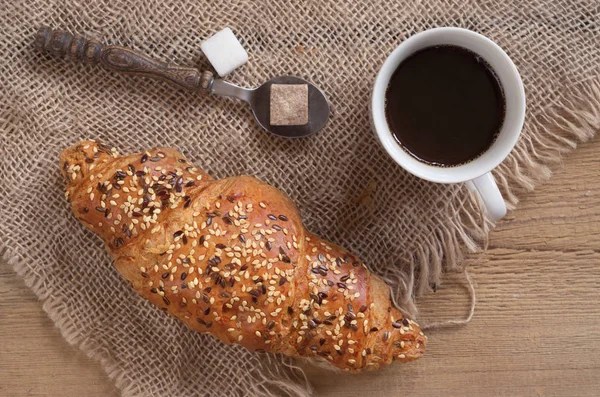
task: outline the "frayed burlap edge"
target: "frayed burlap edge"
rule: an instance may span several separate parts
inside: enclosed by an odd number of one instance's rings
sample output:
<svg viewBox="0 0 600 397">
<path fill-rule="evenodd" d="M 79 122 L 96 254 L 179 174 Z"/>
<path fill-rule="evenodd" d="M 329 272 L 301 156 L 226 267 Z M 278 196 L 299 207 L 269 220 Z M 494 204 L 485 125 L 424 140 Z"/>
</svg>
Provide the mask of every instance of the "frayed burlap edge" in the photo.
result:
<svg viewBox="0 0 600 397">
<path fill-rule="evenodd" d="M 26 286 L 43 302 L 42 308 L 60 332 L 62 337 L 72 346 L 81 350 L 90 358 L 98 362 L 119 391 L 123 397 L 140 396 L 142 392 L 136 384 L 113 362 L 111 358 L 97 346 L 85 340 L 80 334 L 76 326 L 70 322 L 69 317 L 63 313 L 66 308 L 54 300 L 52 294 L 44 293 L 43 281 L 25 262 L 19 254 L 7 247 L 4 242 L 0 241 L 0 261 L 7 263 L 24 281 Z M 293 358 L 279 355 L 265 354 L 260 366 L 245 376 L 254 378 L 251 389 L 245 390 L 246 395 L 272 397 L 288 396 L 293 397 L 308 397 L 313 395 L 313 389 L 304 372 L 296 363 Z"/>
<path fill-rule="evenodd" d="M 569 93 L 565 93 L 556 101 L 534 117 L 529 117 L 526 121 L 525 130 L 510 157 L 493 172 L 509 209 L 515 209 L 519 201 L 519 196 L 528 191 L 532 191 L 536 185 L 548 179 L 552 174 L 551 168 L 561 162 L 561 157 L 575 149 L 578 144 L 591 140 L 600 129 L 600 79 L 576 87 Z M 485 216 L 479 206 L 479 202 L 475 194 L 468 194 L 459 207 L 455 219 L 450 219 L 446 226 L 432 231 L 428 239 L 423 241 L 414 253 L 411 264 L 411 270 L 408 274 L 392 268 L 383 278 L 390 284 L 398 287 L 391 289 L 395 304 L 404 312 L 418 319 L 417 298 L 431 291 L 442 283 L 442 273 L 447 272 L 460 272 L 464 274 L 468 292 L 470 296 L 468 314 L 464 319 L 453 319 L 446 322 L 422 323 L 424 329 L 466 324 L 472 319 L 476 301 L 473 283 L 465 267 L 461 263 L 465 253 L 461 246 L 470 254 L 487 248 L 489 231 L 494 227 L 494 223 Z"/>
<path fill-rule="evenodd" d="M 572 90 L 574 94 L 561 96 L 554 104 L 526 122 L 527 133 L 523 134 L 509 159 L 499 166 L 494 175 L 511 210 L 517 207 L 520 193 L 533 190 L 535 185 L 551 177 L 551 167 L 560 162 L 561 156 L 575 149 L 578 143 L 588 141 L 600 130 L 600 81 L 596 80 Z M 441 284 L 443 272 L 463 271 L 470 296 L 470 305 L 467 318 L 422 324 L 427 329 L 466 324 L 473 316 L 476 301 L 473 283 L 466 269 L 461 263 L 464 253 L 461 246 L 471 253 L 487 246 L 488 234 L 494 224 L 482 214 L 476 197 L 470 194 L 461 202 L 456 215 L 446 226 L 432 231 L 427 240 L 422 243 L 409 260 L 411 264 L 409 274 L 397 269 L 390 269 L 382 276 L 391 285 L 396 285 L 392 292 L 396 305 L 407 314 L 417 318 L 416 299 Z M 62 312 L 65 308 L 43 293 L 43 280 L 28 267 L 17 253 L 10 250 L 0 241 L 0 257 L 9 264 L 43 303 L 43 308 L 68 343 L 81 349 L 89 357 L 99 362 L 109 377 L 124 396 L 138 396 L 141 390 L 112 362 L 110 357 L 82 338 L 77 329 Z M 307 396 L 312 394 L 312 389 L 302 369 L 291 358 L 268 355 L 263 367 L 256 369 L 252 375 L 256 380 L 250 395 L 279 396 L 282 392 L 292 396 Z M 276 375 L 278 380 L 272 379 Z"/>
</svg>

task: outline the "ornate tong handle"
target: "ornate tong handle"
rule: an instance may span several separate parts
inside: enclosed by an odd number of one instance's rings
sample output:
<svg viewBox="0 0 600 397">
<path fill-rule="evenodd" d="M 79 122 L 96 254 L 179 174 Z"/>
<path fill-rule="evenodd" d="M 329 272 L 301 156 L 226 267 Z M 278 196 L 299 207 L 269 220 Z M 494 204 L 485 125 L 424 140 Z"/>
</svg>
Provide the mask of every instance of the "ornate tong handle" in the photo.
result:
<svg viewBox="0 0 600 397">
<path fill-rule="evenodd" d="M 85 62 L 98 63 L 107 69 L 119 72 L 149 77 L 165 81 L 179 87 L 196 91 L 202 90 L 207 91 L 211 88 L 213 80 L 212 73 L 208 71 L 201 73 L 198 69 L 173 65 L 153 59 L 141 53 L 121 46 L 105 45 L 95 40 L 88 40 L 81 37 L 77 37 L 65 31 L 54 31 L 47 27 L 41 27 L 38 32 L 36 38 L 36 46 L 43 52 L 56 56 L 79 59 Z"/>
</svg>

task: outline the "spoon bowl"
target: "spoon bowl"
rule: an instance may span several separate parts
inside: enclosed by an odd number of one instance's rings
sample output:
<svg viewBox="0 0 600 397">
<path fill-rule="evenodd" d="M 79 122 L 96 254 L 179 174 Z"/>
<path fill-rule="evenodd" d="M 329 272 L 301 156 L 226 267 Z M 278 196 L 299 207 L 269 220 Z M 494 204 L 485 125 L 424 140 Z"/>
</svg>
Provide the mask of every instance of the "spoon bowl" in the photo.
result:
<svg viewBox="0 0 600 397">
<path fill-rule="evenodd" d="M 323 92 L 316 86 L 312 83 L 298 77 L 290 76 L 278 76 L 266 82 L 257 88 L 253 89 L 243 88 L 224 81 L 219 79 L 214 80 L 210 88 L 210 92 L 220 95 L 234 97 L 244 101 L 249 104 L 258 123 L 267 131 L 279 136 L 290 138 L 297 138 L 306 137 L 315 133 L 325 126 L 329 118 L 330 109 L 328 101 Z M 306 84 L 308 87 L 308 123 L 304 125 L 291 125 L 287 126 L 275 125 L 270 125 L 270 92 L 272 84 L 293 85 Z"/>
</svg>

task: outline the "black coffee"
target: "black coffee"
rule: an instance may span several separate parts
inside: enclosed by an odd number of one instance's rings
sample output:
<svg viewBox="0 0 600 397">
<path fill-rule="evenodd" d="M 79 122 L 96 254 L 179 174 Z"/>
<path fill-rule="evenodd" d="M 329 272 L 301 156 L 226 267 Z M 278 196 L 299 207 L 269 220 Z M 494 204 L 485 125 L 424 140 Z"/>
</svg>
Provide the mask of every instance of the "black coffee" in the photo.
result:
<svg viewBox="0 0 600 397">
<path fill-rule="evenodd" d="M 502 88 L 495 73 L 480 56 L 464 48 L 453 46 L 434 46 L 418 51 L 402 62 L 392 76 L 386 94 L 386 106 L 385 110 L 388 126 L 399 144 L 410 154 L 422 162 L 439 166 L 453 166 L 463 164 L 476 158 L 491 146 L 502 126 L 505 115 L 505 101 Z"/>
</svg>

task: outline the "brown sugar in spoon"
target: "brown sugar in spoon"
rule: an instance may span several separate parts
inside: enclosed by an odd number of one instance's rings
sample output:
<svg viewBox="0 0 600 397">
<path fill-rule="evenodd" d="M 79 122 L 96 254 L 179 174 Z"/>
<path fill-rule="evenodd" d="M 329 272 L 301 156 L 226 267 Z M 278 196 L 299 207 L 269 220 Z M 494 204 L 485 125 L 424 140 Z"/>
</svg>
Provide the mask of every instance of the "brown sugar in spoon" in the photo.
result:
<svg viewBox="0 0 600 397">
<path fill-rule="evenodd" d="M 324 127 L 328 120 L 330 111 L 329 104 L 323 92 L 313 84 L 299 77 L 287 76 L 274 77 L 257 88 L 243 88 L 214 77 L 210 71 L 202 72 L 194 67 L 182 67 L 153 59 L 144 54 L 122 46 L 104 45 L 98 41 L 75 36 L 65 31 L 54 31 L 47 27 L 41 27 L 36 36 L 36 47 L 43 52 L 55 56 L 77 59 L 93 64 L 97 63 L 109 70 L 163 80 L 175 86 L 192 91 L 215 94 L 237 98 L 249 104 L 258 123 L 266 130 L 276 135 L 290 138 L 305 137 L 315 133 Z M 308 89 L 308 122 L 303 125 L 272 125 L 270 121 L 271 84 L 282 85 L 306 85 Z"/>
</svg>

